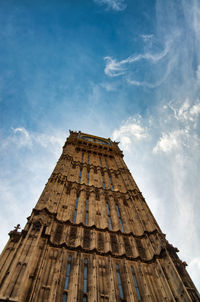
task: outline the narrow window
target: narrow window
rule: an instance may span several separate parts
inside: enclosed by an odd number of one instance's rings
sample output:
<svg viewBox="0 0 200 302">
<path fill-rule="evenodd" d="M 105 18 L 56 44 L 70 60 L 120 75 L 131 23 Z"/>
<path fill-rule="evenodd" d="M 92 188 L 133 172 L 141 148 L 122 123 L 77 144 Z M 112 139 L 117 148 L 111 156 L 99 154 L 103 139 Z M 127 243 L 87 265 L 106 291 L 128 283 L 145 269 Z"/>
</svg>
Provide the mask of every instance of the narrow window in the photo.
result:
<svg viewBox="0 0 200 302">
<path fill-rule="evenodd" d="M 89 202 L 87 197 L 86 202 L 86 213 L 85 220 L 85 224 L 88 225 L 88 221 L 89 211 Z"/>
<path fill-rule="evenodd" d="M 99 157 L 100 163 L 100 167 L 102 167 L 102 160 L 100 156 Z"/>
<path fill-rule="evenodd" d="M 76 201 L 74 215 L 73 220 L 74 224 L 76 222 L 77 212 L 78 206 L 79 196 L 77 196 Z"/>
<path fill-rule="evenodd" d="M 72 185 L 72 183 L 68 183 L 66 194 L 70 194 L 71 189 Z"/>
<path fill-rule="evenodd" d="M 67 292 L 63 294 L 63 298 L 62 302 L 67 302 L 68 297 L 68 293 Z"/>
<path fill-rule="evenodd" d="M 78 180 L 79 184 L 81 181 L 82 169 L 80 168 L 79 181 Z"/>
<path fill-rule="evenodd" d="M 100 197 L 98 189 L 96 189 L 95 192 L 95 196 L 96 200 L 100 200 Z"/>
<path fill-rule="evenodd" d="M 106 159 L 105 158 L 106 168 L 109 169 L 108 163 Z"/>
<path fill-rule="evenodd" d="M 90 155 L 88 155 L 88 165 L 90 162 Z"/>
<path fill-rule="evenodd" d="M 113 186 L 111 175 L 109 173 L 109 178 L 112 191 L 113 191 L 114 187 Z"/>
<path fill-rule="evenodd" d="M 110 210 L 109 205 L 110 204 L 106 203 L 107 212 L 109 224 L 110 229 L 112 230 L 112 223 L 110 214 Z"/>
<path fill-rule="evenodd" d="M 103 183 L 103 187 L 105 190 L 105 181 L 104 174 L 102 174 Z"/>
<path fill-rule="evenodd" d="M 84 157 L 84 152 L 82 152 L 82 158 L 81 163 L 83 163 Z"/>
<path fill-rule="evenodd" d="M 117 265 L 116 263 L 116 268 L 117 276 L 118 284 L 120 296 L 121 299 L 125 299 L 123 288 L 122 283 L 120 272 L 118 263 Z"/>
<path fill-rule="evenodd" d="M 87 172 L 87 186 L 89 183 L 89 169 Z"/>
<path fill-rule="evenodd" d="M 118 217 L 120 222 L 122 232 L 124 232 L 123 224 L 122 223 L 120 211 L 118 206 L 116 203 L 116 208 Z"/>
<path fill-rule="evenodd" d="M 133 279 L 137 294 L 138 300 L 141 301 L 142 300 L 141 297 L 139 289 L 137 280 L 134 268 L 132 265 L 131 267 Z"/>
<path fill-rule="evenodd" d="M 88 290 L 88 260 L 86 257 L 84 260 L 84 264 L 83 279 L 83 293 L 86 294 L 87 294 Z M 83 301 L 87 301 L 87 295 L 84 295 L 83 297 Z"/>
<path fill-rule="evenodd" d="M 70 274 L 71 270 L 71 264 L 72 256 L 69 256 L 68 259 L 66 273 L 65 279 L 64 290 L 67 291 L 69 287 Z M 63 298 L 62 302 L 67 302 L 68 296 L 68 292 L 64 292 L 63 297 Z"/>
</svg>

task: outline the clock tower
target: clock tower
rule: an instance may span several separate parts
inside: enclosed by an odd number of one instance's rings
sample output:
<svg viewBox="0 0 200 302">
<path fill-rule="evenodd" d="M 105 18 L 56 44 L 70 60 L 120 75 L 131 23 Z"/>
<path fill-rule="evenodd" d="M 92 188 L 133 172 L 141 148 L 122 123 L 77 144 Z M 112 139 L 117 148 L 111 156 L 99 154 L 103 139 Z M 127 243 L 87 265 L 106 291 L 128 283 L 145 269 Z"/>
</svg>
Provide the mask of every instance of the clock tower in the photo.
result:
<svg viewBox="0 0 200 302">
<path fill-rule="evenodd" d="M 25 302 L 132 302 L 140 301 L 149 302 L 173 301 L 188 302 L 200 301 L 198 293 L 192 281 L 185 268 L 186 264 L 180 260 L 177 255 L 178 249 L 172 246 L 166 239 L 157 223 L 123 159 L 123 153 L 119 148 L 117 143 L 108 139 L 82 133 L 70 131 L 70 135 L 65 143 L 60 158 L 28 220 L 24 229 L 20 230 L 19 225 L 9 233 L 10 238 L 4 249 L 0 258 L 0 301 Z"/>
</svg>

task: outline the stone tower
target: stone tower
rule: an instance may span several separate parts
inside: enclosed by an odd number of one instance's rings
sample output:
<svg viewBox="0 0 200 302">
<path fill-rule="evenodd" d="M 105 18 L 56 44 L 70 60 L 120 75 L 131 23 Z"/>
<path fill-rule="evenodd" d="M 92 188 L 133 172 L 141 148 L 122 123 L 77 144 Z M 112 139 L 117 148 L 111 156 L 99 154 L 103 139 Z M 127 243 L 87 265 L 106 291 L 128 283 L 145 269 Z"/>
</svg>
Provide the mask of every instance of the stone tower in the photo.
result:
<svg viewBox="0 0 200 302">
<path fill-rule="evenodd" d="M 97 302 L 174 301 L 200 301 L 198 293 L 185 268 L 186 264 L 177 257 L 177 250 L 165 238 L 128 169 L 123 159 L 123 154 L 117 143 L 107 139 L 82 133 L 70 131 L 70 135 L 63 148 L 63 152 L 36 205 L 32 212 L 24 229 L 20 232 L 19 225 L 9 233 L 10 238 L 2 253 L 0 260 L 0 301 L 39 302 Z"/>
</svg>

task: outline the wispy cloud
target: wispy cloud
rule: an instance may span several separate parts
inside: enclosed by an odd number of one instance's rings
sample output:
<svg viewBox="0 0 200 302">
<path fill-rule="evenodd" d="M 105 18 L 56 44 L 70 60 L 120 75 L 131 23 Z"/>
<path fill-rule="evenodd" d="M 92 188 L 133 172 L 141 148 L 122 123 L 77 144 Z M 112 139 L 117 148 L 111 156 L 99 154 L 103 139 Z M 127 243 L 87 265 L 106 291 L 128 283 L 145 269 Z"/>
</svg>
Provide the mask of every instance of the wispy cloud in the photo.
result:
<svg viewBox="0 0 200 302">
<path fill-rule="evenodd" d="M 145 42 L 149 42 L 152 41 L 152 40 L 154 36 L 153 34 L 142 34 L 141 37 Z"/>
<path fill-rule="evenodd" d="M 104 71 L 107 76 L 112 77 L 124 76 L 129 84 L 136 86 L 144 86 L 149 88 L 153 88 L 159 86 L 167 77 L 170 73 L 174 62 L 174 57 L 169 57 L 169 55 L 172 43 L 172 40 L 168 39 L 162 51 L 158 52 L 147 52 L 142 54 L 132 55 L 125 59 L 119 61 L 107 55 L 104 59 L 106 63 Z M 140 80 L 137 75 L 136 70 L 137 69 L 136 64 L 141 64 L 141 74 L 142 72 L 142 67 L 144 70 L 144 62 L 147 64 L 151 64 L 151 68 L 156 69 L 160 63 L 166 67 L 163 71 L 161 76 L 153 82 L 147 79 Z M 146 41 L 151 38 L 145 37 Z"/>
<path fill-rule="evenodd" d="M 170 45 L 167 42 L 166 46 L 162 52 L 156 53 L 148 53 L 136 55 L 129 56 L 129 57 L 120 61 L 118 61 L 108 56 L 104 58 L 106 62 L 106 65 L 104 70 L 106 75 L 111 76 L 118 76 L 125 73 L 126 67 L 128 65 L 134 63 L 138 61 L 145 60 L 155 63 L 159 61 L 165 57 L 168 54 Z"/>
<path fill-rule="evenodd" d="M 51 148 L 52 151 L 57 153 L 58 152 L 54 150 L 59 150 L 61 147 L 63 143 L 65 138 L 65 134 L 61 132 L 60 133 L 55 135 L 47 133 L 41 133 L 30 131 L 29 131 L 23 127 L 19 127 L 15 128 L 11 128 L 11 132 L 10 135 L 3 139 L 0 147 L 1 151 L 6 151 L 12 146 L 13 146 L 18 149 L 23 148 L 33 148 L 37 146 L 38 145 L 43 148 Z M 54 148 L 51 147 L 54 146 Z"/>
<path fill-rule="evenodd" d="M 200 141 L 200 137 L 197 129 L 197 125 L 199 125 L 200 109 L 200 100 L 196 100 L 195 104 L 191 104 L 187 98 L 183 104 L 175 105 L 169 102 L 168 106 L 164 106 L 164 108 L 167 112 L 167 120 L 166 118 L 167 123 L 172 123 L 174 129 L 166 132 L 162 133 L 156 145 L 153 149 L 153 152 L 156 153 L 160 151 L 165 152 L 169 152 L 174 149 L 183 148 L 191 148 L 191 146 L 199 146 Z M 168 128 L 170 127 L 165 127 Z"/>
<path fill-rule="evenodd" d="M 117 11 L 122 11 L 126 9 L 127 5 L 125 1 L 126 0 L 94 0 L 94 2 L 100 5 L 105 5 L 107 9 L 111 9 Z"/>
</svg>

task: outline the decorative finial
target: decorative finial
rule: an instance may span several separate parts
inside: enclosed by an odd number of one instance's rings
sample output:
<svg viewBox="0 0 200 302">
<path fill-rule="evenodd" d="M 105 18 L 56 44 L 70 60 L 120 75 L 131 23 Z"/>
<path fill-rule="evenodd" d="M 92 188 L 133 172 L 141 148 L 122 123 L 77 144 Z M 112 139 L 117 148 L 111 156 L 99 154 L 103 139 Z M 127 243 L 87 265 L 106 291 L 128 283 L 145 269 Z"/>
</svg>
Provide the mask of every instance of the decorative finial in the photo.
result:
<svg viewBox="0 0 200 302">
<path fill-rule="evenodd" d="M 14 231 L 16 231 L 16 232 L 21 228 L 20 225 L 21 224 L 16 224 L 18 225 L 14 227 Z"/>
</svg>

